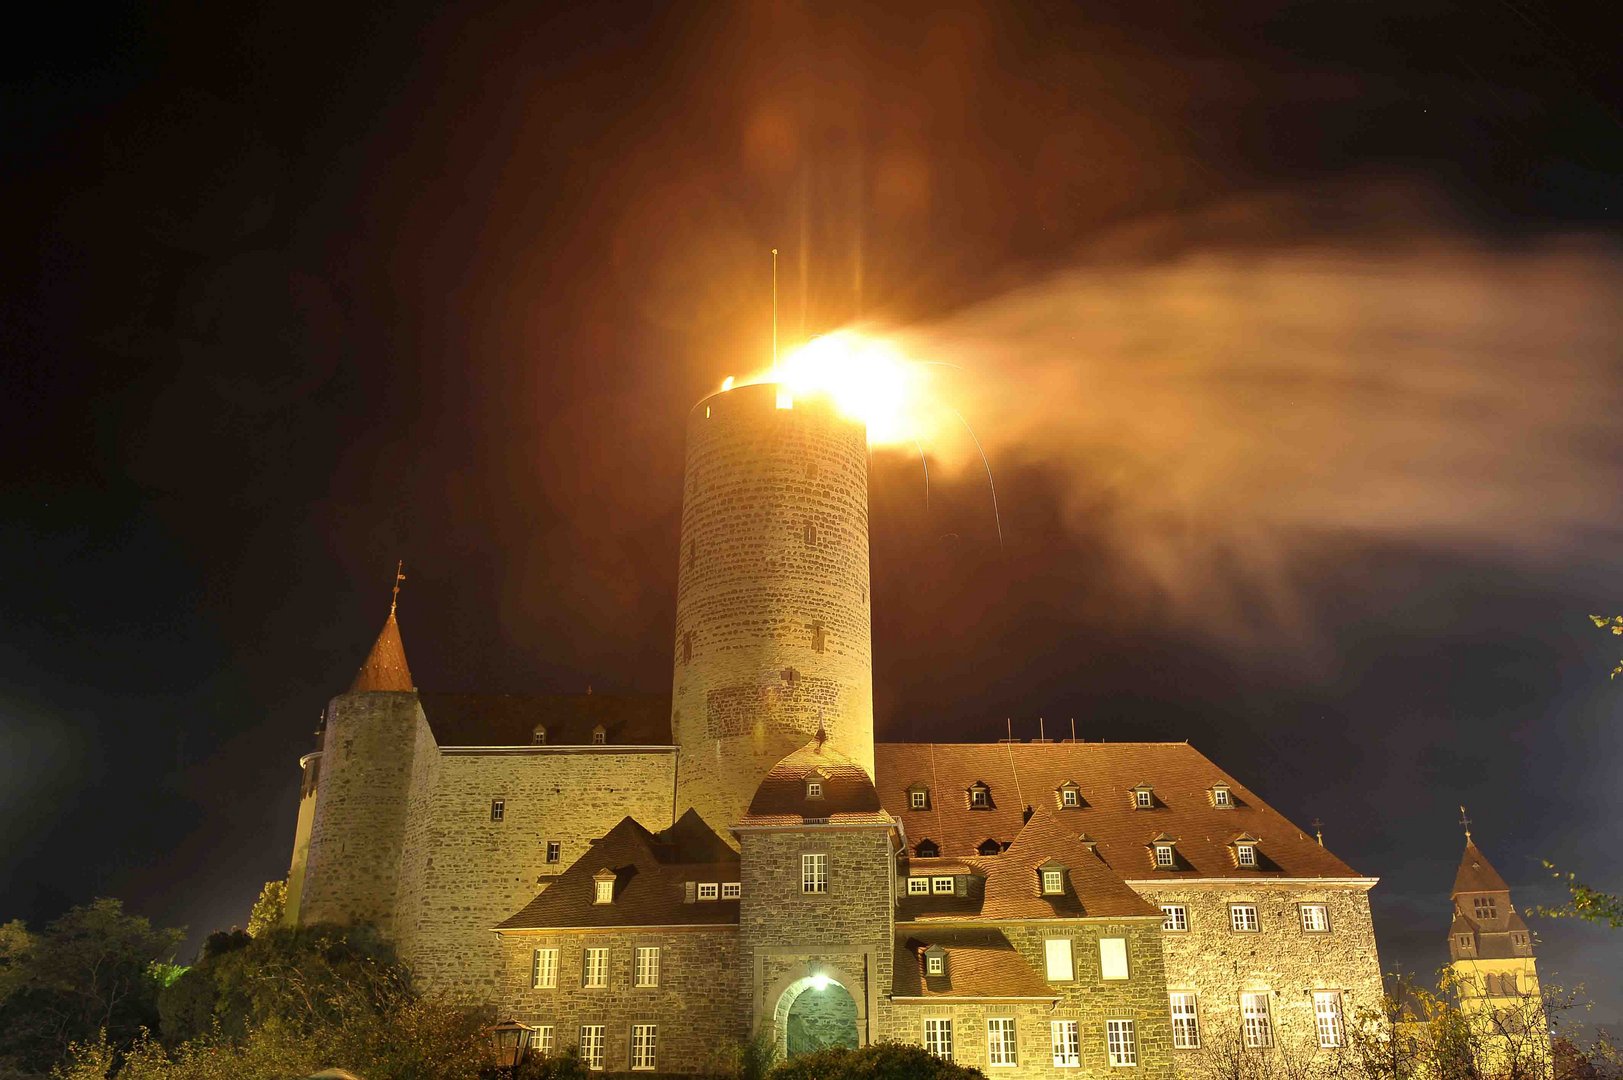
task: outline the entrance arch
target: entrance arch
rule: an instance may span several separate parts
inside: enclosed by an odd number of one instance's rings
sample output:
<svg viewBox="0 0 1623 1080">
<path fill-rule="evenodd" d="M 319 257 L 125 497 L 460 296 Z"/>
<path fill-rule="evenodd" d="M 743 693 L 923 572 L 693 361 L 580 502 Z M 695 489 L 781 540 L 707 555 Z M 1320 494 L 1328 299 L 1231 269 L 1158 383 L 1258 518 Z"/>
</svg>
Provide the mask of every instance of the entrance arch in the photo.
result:
<svg viewBox="0 0 1623 1080">
<path fill-rule="evenodd" d="M 857 1048 L 860 1044 L 858 1005 L 852 994 L 842 983 L 826 975 L 808 975 L 791 983 L 779 997 L 775 1010 L 775 1033 L 780 1053 L 787 1059 L 829 1047 Z"/>
</svg>

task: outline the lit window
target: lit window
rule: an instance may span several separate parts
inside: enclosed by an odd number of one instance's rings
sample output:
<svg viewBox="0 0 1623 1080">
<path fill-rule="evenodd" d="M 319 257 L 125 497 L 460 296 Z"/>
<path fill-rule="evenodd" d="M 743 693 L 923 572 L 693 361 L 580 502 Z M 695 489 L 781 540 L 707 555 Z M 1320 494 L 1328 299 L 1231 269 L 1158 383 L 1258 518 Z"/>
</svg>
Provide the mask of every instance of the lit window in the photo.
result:
<svg viewBox="0 0 1623 1080">
<path fill-rule="evenodd" d="M 946 959 L 945 952 L 939 949 L 926 950 L 925 958 L 926 962 L 926 974 L 930 976 L 944 976 L 946 971 Z"/>
<path fill-rule="evenodd" d="M 592 745 L 604 745 L 606 741 L 606 731 L 600 726 L 595 728 L 592 734 Z"/>
<path fill-rule="evenodd" d="M 1043 869 L 1041 878 L 1042 892 L 1046 895 L 1055 895 L 1062 894 L 1064 890 L 1064 876 L 1062 871 L 1058 869 Z"/>
<path fill-rule="evenodd" d="M 1256 905 L 1248 904 L 1233 904 L 1231 908 L 1231 927 L 1234 931 L 1245 932 L 1256 932 L 1260 929 Z"/>
<path fill-rule="evenodd" d="M 1100 938 L 1099 944 L 1102 979 L 1112 981 L 1125 980 L 1129 978 L 1126 938 Z"/>
<path fill-rule="evenodd" d="M 908 877 L 907 886 L 907 894 L 912 895 L 927 895 L 930 891 L 930 878 L 921 876 Z"/>
<path fill-rule="evenodd" d="M 1051 938 L 1045 940 L 1046 978 L 1050 981 L 1069 981 L 1073 979 L 1072 941 L 1068 938 Z"/>
<path fill-rule="evenodd" d="M 1061 806 L 1068 808 L 1074 808 L 1080 806 L 1080 801 L 1079 792 L 1073 788 L 1063 788 L 1061 791 Z"/>
<path fill-rule="evenodd" d="M 545 745 L 547 741 L 547 734 L 545 726 L 537 724 L 532 732 L 532 745 Z"/>
<path fill-rule="evenodd" d="M 602 1071 L 604 1067 L 604 1025 L 582 1025 L 580 1029 L 578 1049 L 580 1060 L 592 1071 Z"/>
<path fill-rule="evenodd" d="M 1108 1061 L 1111 1066 L 1136 1066 L 1136 1045 L 1134 1027 L 1134 1021 L 1129 1019 L 1109 1019 L 1107 1023 L 1107 1043 Z"/>
<path fill-rule="evenodd" d="M 1526 946 L 1528 942 L 1528 938 L 1526 934 L 1520 933 L 1513 933 L 1512 938 L 1513 944 L 1517 946 Z"/>
<path fill-rule="evenodd" d="M 1269 1007 L 1269 995 L 1265 993 L 1249 993 L 1241 995 L 1244 1044 L 1249 1048 L 1267 1048 L 1273 1046 L 1273 1040 Z"/>
<path fill-rule="evenodd" d="M 1219 786 L 1214 788 L 1212 793 L 1214 806 L 1218 808 L 1228 808 L 1232 806 L 1231 791 L 1226 787 Z"/>
<path fill-rule="evenodd" d="M 699 883 L 697 887 L 697 898 L 701 901 L 713 901 L 718 899 L 719 895 L 719 883 Z"/>
<path fill-rule="evenodd" d="M 741 898 L 741 883 L 737 882 L 730 883 L 722 883 L 721 892 L 721 898 L 724 900 L 737 900 Z"/>
<path fill-rule="evenodd" d="M 659 985 L 660 961 L 660 947 L 639 946 L 635 949 L 634 960 L 633 985 L 637 987 L 653 987 Z"/>
<path fill-rule="evenodd" d="M 1163 931 L 1188 931 L 1187 911 L 1185 905 L 1160 905 L 1164 916 Z"/>
<path fill-rule="evenodd" d="M 987 1021 L 988 1027 L 988 1062 L 991 1067 L 1011 1067 L 1017 1065 L 1017 1048 L 1016 1023 L 1013 1018 L 992 1018 Z"/>
<path fill-rule="evenodd" d="M 612 902 L 614 882 L 611 877 L 594 881 L 594 904 L 608 904 Z"/>
<path fill-rule="evenodd" d="M 1303 904 L 1300 909 L 1303 932 L 1318 933 L 1329 932 L 1329 925 L 1326 904 Z"/>
<path fill-rule="evenodd" d="M 924 1045 L 928 1052 L 946 1061 L 953 1061 L 952 1024 L 951 1018 L 924 1018 Z"/>
<path fill-rule="evenodd" d="M 552 989 L 557 987 L 557 973 L 559 952 L 557 948 L 536 948 L 533 953 L 532 972 L 532 987 L 540 989 Z"/>
<path fill-rule="evenodd" d="M 1495 900 L 1490 897 L 1474 897 L 1473 902 L 1474 917 L 1481 920 L 1491 920 L 1497 917 Z"/>
<path fill-rule="evenodd" d="M 816 546 L 818 542 L 818 534 L 816 524 L 808 523 L 804 526 L 803 533 L 804 543 L 808 546 Z"/>
<path fill-rule="evenodd" d="M 656 1026 L 651 1024 L 634 1024 L 631 1030 L 631 1068 L 635 1071 L 653 1071 L 656 1066 Z"/>
<path fill-rule="evenodd" d="M 822 785 L 820 781 L 808 781 L 806 787 L 806 797 L 812 799 L 818 799 L 823 797 Z"/>
<path fill-rule="evenodd" d="M 909 793 L 909 801 L 911 810 L 923 810 L 928 808 L 928 792 L 924 790 L 914 790 Z"/>
<path fill-rule="evenodd" d="M 1154 849 L 1155 853 L 1155 863 L 1158 868 L 1174 868 L 1176 863 L 1173 845 L 1168 844 L 1157 844 Z"/>
<path fill-rule="evenodd" d="M 1242 867 L 1255 867 L 1257 863 L 1257 850 L 1254 844 L 1243 843 L 1236 845 L 1236 857 L 1238 865 Z"/>
<path fill-rule="evenodd" d="M 1145 809 L 1153 807 L 1153 794 L 1151 790 L 1147 788 L 1135 789 L 1134 796 L 1134 803 L 1136 808 Z"/>
<path fill-rule="evenodd" d="M 550 864 L 555 864 L 561 862 L 561 842 L 557 841 L 548 841 L 546 845 L 546 862 Z"/>
<path fill-rule="evenodd" d="M 1079 1022 L 1075 1020 L 1057 1020 L 1051 1022 L 1052 1059 L 1054 1067 L 1069 1068 L 1080 1068 L 1080 1045 Z"/>
<path fill-rule="evenodd" d="M 931 879 L 931 891 L 936 894 L 950 894 L 954 892 L 954 878 L 950 876 L 936 876 Z"/>
<path fill-rule="evenodd" d="M 550 1025 L 542 1025 L 534 1028 L 531 1035 L 530 1048 L 534 1053 L 542 1057 L 549 1057 L 554 1051 L 554 1027 Z"/>
<path fill-rule="evenodd" d="M 1339 991 L 1314 991 L 1313 996 L 1315 1027 L 1319 1048 L 1336 1048 L 1342 1046 L 1344 1041 L 1343 1031 L 1342 998 Z"/>
<path fill-rule="evenodd" d="M 491 803 L 490 814 L 490 820 L 494 822 L 500 822 L 504 821 L 505 815 L 505 801 L 502 799 L 493 799 Z"/>
<path fill-rule="evenodd" d="M 583 986 L 589 988 L 603 988 L 607 986 L 608 948 L 604 947 L 594 947 L 583 950 Z"/>
<path fill-rule="evenodd" d="M 1471 951 L 1473 947 L 1473 938 L 1469 935 L 1459 935 L 1457 938 L 1459 947 L 1463 950 Z"/>
<path fill-rule="evenodd" d="M 970 789 L 970 804 L 972 808 L 987 808 L 990 806 L 989 791 L 986 787 L 977 786 Z"/>
<path fill-rule="evenodd" d="M 1196 993 L 1190 992 L 1175 992 L 1170 995 L 1170 1003 L 1173 1039 L 1173 1046 L 1177 1049 L 1194 1049 L 1200 1046 Z"/>
<path fill-rule="evenodd" d="M 828 890 L 828 878 L 827 855 L 823 853 L 802 854 L 802 893 L 813 894 L 826 894 Z"/>
</svg>

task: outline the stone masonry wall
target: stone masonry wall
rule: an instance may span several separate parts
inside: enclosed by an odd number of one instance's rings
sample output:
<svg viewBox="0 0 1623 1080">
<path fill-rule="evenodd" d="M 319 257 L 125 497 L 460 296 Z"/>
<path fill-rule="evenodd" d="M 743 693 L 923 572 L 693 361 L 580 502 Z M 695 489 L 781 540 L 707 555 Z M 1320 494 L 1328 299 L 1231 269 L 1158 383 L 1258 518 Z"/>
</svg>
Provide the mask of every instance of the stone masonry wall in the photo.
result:
<svg viewBox="0 0 1623 1080">
<path fill-rule="evenodd" d="M 413 822 L 411 851 L 420 851 L 419 867 L 403 875 L 413 886 L 401 892 L 399 916 L 403 954 L 426 986 L 489 1000 L 500 983 L 500 950 L 493 927 L 520 909 L 626 815 L 654 832 L 672 824 L 675 749 L 628 751 L 611 747 L 528 748 L 497 752 L 441 751 L 436 785 L 421 817 Z M 558 863 L 546 863 L 547 841 L 562 844 Z M 492 799 L 504 800 L 503 821 L 491 820 Z"/>
<path fill-rule="evenodd" d="M 557 1053 L 576 1045 L 581 1024 L 602 1024 L 605 1028 L 605 1071 L 616 1072 L 630 1069 L 630 1026 L 649 1023 L 657 1025 L 657 1070 L 662 1073 L 731 1073 L 735 1054 L 748 1036 L 737 1010 L 738 936 L 734 927 L 698 930 L 660 929 L 581 932 L 507 932 L 502 935 L 501 1017 L 533 1026 L 552 1025 Z M 657 946 L 660 950 L 658 987 L 633 987 L 633 959 L 636 946 Z M 557 988 L 534 989 L 531 978 L 534 949 L 541 947 L 559 948 Z M 587 989 L 582 985 L 584 949 L 588 947 L 608 947 L 608 987 Z"/>
<path fill-rule="evenodd" d="M 693 807 L 720 833 L 740 819 L 762 778 L 776 762 L 811 739 L 821 721 L 835 749 L 874 771 L 866 439 L 864 427 L 813 398 L 780 410 L 775 385 L 743 386 L 701 401 L 689 418 L 673 666 L 673 737 L 683 749 L 681 803 Z"/>
<path fill-rule="evenodd" d="M 1132 883 L 1151 904 L 1183 903 L 1188 910 L 1188 931 L 1162 933 L 1168 991 L 1195 991 L 1203 1046 L 1238 1037 L 1241 992 L 1269 992 L 1276 1044 L 1294 1053 L 1310 1054 L 1317 1049 L 1311 990 L 1342 990 L 1344 1016 L 1349 1023 L 1362 1008 L 1378 1008 L 1383 987 L 1366 886 L 1301 884 L 1260 881 L 1233 885 L 1204 882 Z M 1303 932 L 1298 904 L 1325 903 L 1331 928 L 1328 933 Z M 1229 908 L 1232 903 L 1254 903 L 1258 908 L 1259 932 L 1232 931 Z M 1188 1060 L 1202 1051 L 1176 1050 L 1175 1057 Z"/>
</svg>

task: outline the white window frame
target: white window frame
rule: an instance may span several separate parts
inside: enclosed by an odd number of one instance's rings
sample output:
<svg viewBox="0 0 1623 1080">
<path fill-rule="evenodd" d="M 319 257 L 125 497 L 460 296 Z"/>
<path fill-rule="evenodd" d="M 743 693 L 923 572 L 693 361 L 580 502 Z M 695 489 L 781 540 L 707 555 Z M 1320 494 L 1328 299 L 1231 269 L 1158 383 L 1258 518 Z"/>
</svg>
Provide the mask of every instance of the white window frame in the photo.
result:
<svg viewBox="0 0 1623 1080">
<path fill-rule="evenodd" d="M 594 904 L 612 904 L 614 883 L 613 879 L 594 880 Z"/>
<path fill-rule="evenodd" d="M 945 976 L 946 958 L 942 953 L 931 954 L 927 953 L 925 957 L 926 963 L 926 976 Z"/>
<path fill-rule="evenodd" d="M 1160 904 L 1164 919 L 1162 926 L 1163 931 L 1174 932 L 1187 932 L 1189 927 L 1186 905 L 1182 904 Z"/>
<path fill-rule="evenodd" d="M 1080 806 L 1080 795 L 1078 789 L 1067 787 L 1061 789 L 1061 806 L 1065 808 L 1076 808 Z"/>
<path fill-rule="evenodd" d="M 907 895 L 929 895 L 931 890 L 931 878 L 924 876 L 910 876 L 907 880 Z"/>
<path fill-rule="evenodd" d="M 1144 809 L 1153 808 L 1153 791 L 1146 789 L 1140 789 L 1134 791 L 1134 804 L 1136 809 Z"/>
<path fill-rule="evenodd" d="M 952 894 L 954 890 L 954 878 L 950 876 L 933 876 L 930 880 L 932 894 Z"/>
<path fill-rule="evenodd" d="M 497 823 L 501 823 L 505 821 L 505 798 L 493 798 L 491 802 L 490 815 L 490 821 Z"/>
<path fill-rule="evenodd" d="M 917 811 L 928 809 L 928 792 L 925 790 L 914 790 L 909 792 L 909 803 L 910 809 Z"/>
<path fill-rule="evenodd" d="M 948 1017 L 924 1017 L 923 1022 L 923 1038 L 926 1051 L 945 1061 L 953 1061 L 953 1042 L 952 1019 Z"/>
<path fill-rule="evenodd" d="M 1257 867 L 1257 845 L 1249 843 L 1236 844 L 1236 860 L 1239 867 L 1253 868 Z"/>
<path fill-rule="evenodd" d="M 1018 1063 L 1018 1037 L 1016 1020 L 1011 1017 L 992 1017 L 987 1020 L 988 1057 L 989 1067 L 1016 1067 Z"/>
<path fill-rule="evenodd" d="M 983 808 L 990 806 L 990 800 L 989 789 L 982 787 L 970 788 L 970 806 L 973 808 Z"/>
<path fill-rule="evenodd" d="M 701 901 L 714 901 L 718 899 L 720 894 L 720 888 L 719 883 L 698 883 L 697 888 L 697 899 Z"/>
<path fill-rule="evenodd" d="M 1132 1019 L 1116 1018 L 1106 1020 L 1107 1048 L 1108 1064 L 1113 1067 L 1135 1067 L 1137 1063 L 1135 1023 Z"/>
<path fill-rule="evenodd" d="M 1051 1034 L 1052 1064 L 1058 1068 L 1080 1068 L 1080 1025 L 1077 1019 L 1058 1019 L 1050 1022 Z"/>
<path fill-rule="evenodd" d="M 1045 970 L 1046 979 L 1051 982 L 1074 982 L 1075 970 L 1073 939 L 1068 937 L 1046 938 L 1044 944 Z"/>
<path fill-rule="evenodd" d="M 736 900 L 741 899 L 741 882 L 724 882 L 721 886 L 721 900 Z"/>
<path fill-rule="evenodd" d="M 582 987 L 587 988 L 606 988 L 608 984 L 608 947 L 586 947 L 582 954 Z"/>
<path fill-rule="evenodd" d="M 592 734 L 592 745 L 606 745 L 606 732 L 601 729 L 595 729 Z"/>
<path fill-rule="evenodd" d="M 1056 869 L 1043 869 L 1041 873 L 1041 885 L 1043 895 L 1062 895 L 1064 891 L 1064 876 L 1063 871 Z"/>
<path fill-rule="evenodd" d="M 531 1029 L 530 1044 L 530 1050 L 544 1057 L 550 1057 L 554 1051 L 555 1041 L 554 1034 L 555 1030 L 553 1025 L 537 1025 Z"/>
<path fill-rule="evenodd" d="M 1328 914 L 1328 905 L 1321 903 L 1305 903 L 1300 906 L 1301 929 L 1305 933 L 1328 933 L 1330 929 Z"/>
<path fill-rule="evenodd" d="M 1220 808 L 1228 808 L 1233 805 L 1231 791 L 1226 787 L 1218 787 L 1213 789 L 1213 802 L 1215 807 Z"/>
<path fill-rule="evenodd" d="M 557 989 L 559 951 L 558 947 L 538 947 L 533 950 L 532 967 L 532 989 Z"/>
<path fill-rule="evenodd" d="M 1244 1045 L 1249 1048 L 1264 1049 L 1273 1047 L 1270 995 L 1268 991 L 1241 993 L 1242 1028 Z"/>
<path fill-rule="evenodd" d="M 561 862 L 561 841 L 546 841 L 546 849 L 545 860 L 547 864 L 557 864 Z"/>
<path fill-rule="evenodd" d="M 657 1024 L 633 1024 L 631 1028 L 630 1055 L 632 1071 L 655 1071 L 657 1058 Z"/>
<path fill-rule="evenodd" d="M 1345 1035 L 1341 992 L 1336 990 L 1313 991 L 1314 1020 L 1318 1047 L 1326 1049 L 1340 1048 L 1345 1042 Z"/>
<path fill-rule="evenodd" d="M 1495 899 L 1491 897 L 1479 896 L 1473 898 L 1473 917 L 1477 919 L 1497 919 L 1497 905 Z"/>
<path fill-rule="evenodd" d="M 1124 981 L 1130 979 L 1130 967 L 1126 939 L 1118 937 L 1099 938 L 1100 967 L 1101 979 L 1105 981 Z"/>
<path fill-rule="evenodd" d="M 1155 864 L 1157 868 L 1172 868 L 1176 866 L 1176 858 L 1173 844 L 1162 843 L 1154 845 L 1155 857 Z"/>
<path fill-rule="evenodd" d="M 825 895 L 829 892 L 828 858 L 826 853 L 803 853 L 801 862 L 802 866 L 802 894 Z"/>
<path fill-rule="evenodd" d="M 1231 930 L 1235 932 L 1250 933 L 1260 932 L 1260 919 L 1256 903 L 1237 903 L 1230 905 L 1231 923 Z"/>
<path fill-rule="evenodd" d="M 1199 1016 L 1198 1001 L 1196 993 L 1192 991 L 1177 991 L 1169 993 L 1169 1008 L 1171 1018 L 1173 1049 L 1198 1049 L 1200 1045 Z"/>
<path fill-rule="evenodd" d="M 591 1071 L 604 1071 L 604 1045 L 605 1025 L 581 1025 L 579 1029 L 579 1039 L 578 1046 L 580 1059 Z"/>
<path fill-rule="evenodd" d="M 661 949 L 657 946 L 638 946 L 634 948 L 633 986 L 641 988 L 658 987 L 660 979 Z"/>
<path fill-rule="evenodd" d="M 808 799 L 815 799 L 823 797 L 822 783 L 819 781 L 808 781 L 806 787 L 806 795 Z"/>
</svg>

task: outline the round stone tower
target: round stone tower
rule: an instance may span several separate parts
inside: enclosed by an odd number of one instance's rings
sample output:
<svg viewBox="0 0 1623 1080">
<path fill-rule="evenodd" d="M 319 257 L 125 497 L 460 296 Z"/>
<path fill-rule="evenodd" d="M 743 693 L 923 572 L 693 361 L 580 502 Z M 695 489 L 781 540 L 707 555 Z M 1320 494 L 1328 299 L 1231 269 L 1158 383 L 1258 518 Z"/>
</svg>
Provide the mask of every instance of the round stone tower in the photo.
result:
<svg viewBox="0 0 1623 1080">
<path fill-rule="evenodd" d="M 820 396 L 793 400 L 775 384 L 753 384 L 718 393 L 697 403 L 689 419 L 678 585 L 673 688 L 673 739 L 680 748 L 679 804 L 693 807 L 722 834 L 743 816 L 760 782 L 777 762 L 823 729 L 830 747 L 874 773 L 866 433 L 862 422 L 846 418 Z"/>
</svg>

